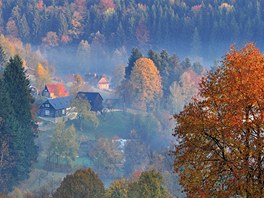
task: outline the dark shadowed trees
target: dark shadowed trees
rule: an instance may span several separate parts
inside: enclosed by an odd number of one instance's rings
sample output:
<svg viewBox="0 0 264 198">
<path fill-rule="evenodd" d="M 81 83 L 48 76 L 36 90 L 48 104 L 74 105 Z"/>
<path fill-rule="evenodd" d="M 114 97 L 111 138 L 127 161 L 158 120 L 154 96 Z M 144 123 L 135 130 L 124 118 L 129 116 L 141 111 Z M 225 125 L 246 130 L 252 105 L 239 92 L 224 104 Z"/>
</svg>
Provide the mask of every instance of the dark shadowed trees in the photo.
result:
<svg viewBox="0 0 264 198">
<path fill-rule="evenodd" d="M 28 178 L 33 163 L 37 157 L 37 147 L 34 142 L 36 135 L 37 127 L 32 118 L 31 110 L 33 102 L 29 86 L 30 86 L 29 81 L 26 77 L 24 69 L 20 57 L 16 56 L 10 59 L 4 71 L 3 80 L 1 80 L 1 97 L 0 108 L 1 110 L 0 115 L 3 124 L 1 130 L 1 146 L 5 152 L 1 161 L 8 160 L 10 163 L 8 169 L 2 170 L 2 174 L 8 175 L 8 179 L 5 184 L 8 186 L 8 191 L 12 189 L 12 187 L 20 181 Z"/>
<path fill-rule="evenodd" d="M 11 189 L 8 187 L 13 185 L 14 180 L 12 174 L 12 169 L 14 165 L 14 159 L 10 152 L 11 144 L 11 140 L 10 133 L 12 129 L 12 117 L 9 115 L 12 115 L 13 111 L 7 94 L 7 90 L 4 84 L 2 79 L 0 79 L 0 138 L 0 188 L 0 192 L 5 192 Z M 13 125 L 15 122 L 15 120 L 13 120 Z"/>
<path fill-rule="evenodd" d="M 125 69 L 125 79 L 128 80 L 130 79 L 130 76 L 135 63 L 139 58 L 143 57 L 143 56 L 139 50 L 140 49 L 134 48 L 133 47 L 129 61 L 127 67 Z"/>
<path fill-rule="evenodd" d="M 0 46 L 0 76 L 3 71 L 7 61 L 6 56 L 6 54 L 2 46 Z"/>
</svg>

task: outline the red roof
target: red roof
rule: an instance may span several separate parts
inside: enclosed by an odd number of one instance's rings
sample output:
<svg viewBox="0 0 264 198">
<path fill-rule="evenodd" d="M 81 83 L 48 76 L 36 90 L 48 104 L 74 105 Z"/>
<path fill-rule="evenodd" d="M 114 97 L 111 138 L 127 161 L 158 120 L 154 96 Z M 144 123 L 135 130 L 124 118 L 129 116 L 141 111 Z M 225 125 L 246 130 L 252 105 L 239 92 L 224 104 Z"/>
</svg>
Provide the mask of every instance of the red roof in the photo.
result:
<svg viewBox="0 0 264 198">
<path fill-rule="evenodd" d="M 66 89 L 64 85 L 65 84 L 59 83 L 53 83 L 55 84 L 50 84 L 46 85 L 48 90 L 50 94 L 54 94 L 55 97 L 61 97 L 68 96 L 69 94 Z"/>
</svg>

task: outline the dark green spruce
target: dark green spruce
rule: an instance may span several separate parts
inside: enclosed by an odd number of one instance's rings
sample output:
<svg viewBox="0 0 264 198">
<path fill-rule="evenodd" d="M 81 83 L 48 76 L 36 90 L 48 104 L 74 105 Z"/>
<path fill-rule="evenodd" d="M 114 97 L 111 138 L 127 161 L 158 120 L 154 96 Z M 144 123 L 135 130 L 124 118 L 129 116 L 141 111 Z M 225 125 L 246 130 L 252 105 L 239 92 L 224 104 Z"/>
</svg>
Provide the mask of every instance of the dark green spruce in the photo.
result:
<svg viewBox="0 0 264 198">
<path fill-rule="evenodd" d="M 139 58 L 143 57 L 142 53 L 138 50 L 140 49 L 134 48 L 133 48 L 131 52 L 131 55 L 129 59 L 128 65 L 125 69 L 125 79 L 128 80 L 130 79 L 130 75 L 133 67 L 135 63 Z"/>
<path fill-rule="evenodd" d="M 36 139 L 37 126 L 32 119 L 31 110 L 33 99 L 30 93 L 30 88 L 29 90 L 30 83 L 26 76 L 24 68 L 22 66 L 22 62 L 19 56 L 14 56 L 16 57 L 10 59 L 4 71 L 3 79 L 2 80 L 1 93 L 5 94 L 1 95 L 1 101 L 0 106 L 2 119 L 4 124 L 1 132 L 4 136 L 8 145 L 8 155 L 13 161 L 10 168 L 8 169 L 6 173 L 9 177 L 8 182 L 8 190 L 9 190 L 20 181 L 28 178 L 32 167 L 33 162 L 35 162 L 37 157 L 37 147 L 34 142 L 35 137 Z"/>
<path fill-rule="evenodd" d="M 4 50 L 2 46 L 0 44 L 0 78 L 4 70 L 4 68 L 6 64 L 7 60 L 6 59 L 6 55 Z"/>
<path fill-rule="evenodd" d="M 11 186 L 13 186 L 14 180 L 12 176 L 12 170 L 14 166 L 14 159 L 11 153 L 10 153 L 12 145 L 13 140 L 12 135 L 12 131 L 14 131 L 14 127 L 12 130 L 12 123 L 16 123 L 16 122 L 13 117 L 12 119 L 13 110 L 11 106 L 6 87 L 5 87 L 2 79 L 0 79 L 0 192 L 5 192 L 9 191 Z"/>
</svg>

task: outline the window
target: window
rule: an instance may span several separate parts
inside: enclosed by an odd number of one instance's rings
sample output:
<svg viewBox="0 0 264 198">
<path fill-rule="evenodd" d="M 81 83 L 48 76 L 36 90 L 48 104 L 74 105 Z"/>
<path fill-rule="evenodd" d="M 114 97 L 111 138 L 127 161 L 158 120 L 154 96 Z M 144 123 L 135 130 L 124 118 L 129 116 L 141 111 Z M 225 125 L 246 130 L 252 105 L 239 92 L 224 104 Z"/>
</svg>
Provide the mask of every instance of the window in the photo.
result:
<svg viewBox="0 0 264 198">
<path fill-rule="evenodd" d="M 65 112 L 65 109 L 62 109 L 62 113 L 64 116 Z"/>
<path fill-rule="evenodd" d="M 44 116 L 49 116 L 50 115 L 50 111 L 49 110 L 45 110 L 44 114 L 46 115 Z"/>
<path fill-rule="evenodd" d="M 50 105 L 49 104 L 45 104 L 45 107 L 50 107 Z"/>
</svg>

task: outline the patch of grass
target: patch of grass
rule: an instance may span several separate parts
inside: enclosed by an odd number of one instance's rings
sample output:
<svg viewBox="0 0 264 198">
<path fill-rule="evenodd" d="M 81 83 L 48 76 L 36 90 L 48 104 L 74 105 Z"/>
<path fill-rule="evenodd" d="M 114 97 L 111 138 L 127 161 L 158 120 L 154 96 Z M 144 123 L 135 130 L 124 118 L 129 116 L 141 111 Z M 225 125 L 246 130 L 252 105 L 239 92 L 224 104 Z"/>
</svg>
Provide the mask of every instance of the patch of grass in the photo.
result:
<svg viewBox="0 0 264 198">
<path fill-rule="evenodd" d="M 77 131 L 78 135 L 85 135 L 90 140 L 95 140 L 99 138 L 100 137 L 108 138 L 112 138 L 115 136 L 117 136 L 121 138 L 128 138 L 129 136 L 130 131 L 133 127 L 133 119 L 134 115 L 130 113 L 126 112 L 109 112 L 98 116 L 99 120 L 99 126 L 95 127 L 94 127 L 92 123 L 88 122 L 84 122 L 83 125 L 83 129 L 81 132 L 79 129 L 79 122 L 78 120 L 74 120 L 67 122 L 67 126 L 71 125 L 72 124 L 74 125 Z"/>
<path fill-rule="evenodd" d="M 109 112 L 111 113 L 107 113 L 104 115 L 100 116 L 100 122 L 99 126 L 95 129 L 95 132 L 101 136 L 103 136 L 107 138 L 111 138 L 115 136 L 118 136 L 122 138 L 127 138 L 129 135 L 132 125 L 132 116 L 130 113 L 122 112 Z"/>
</svg>

